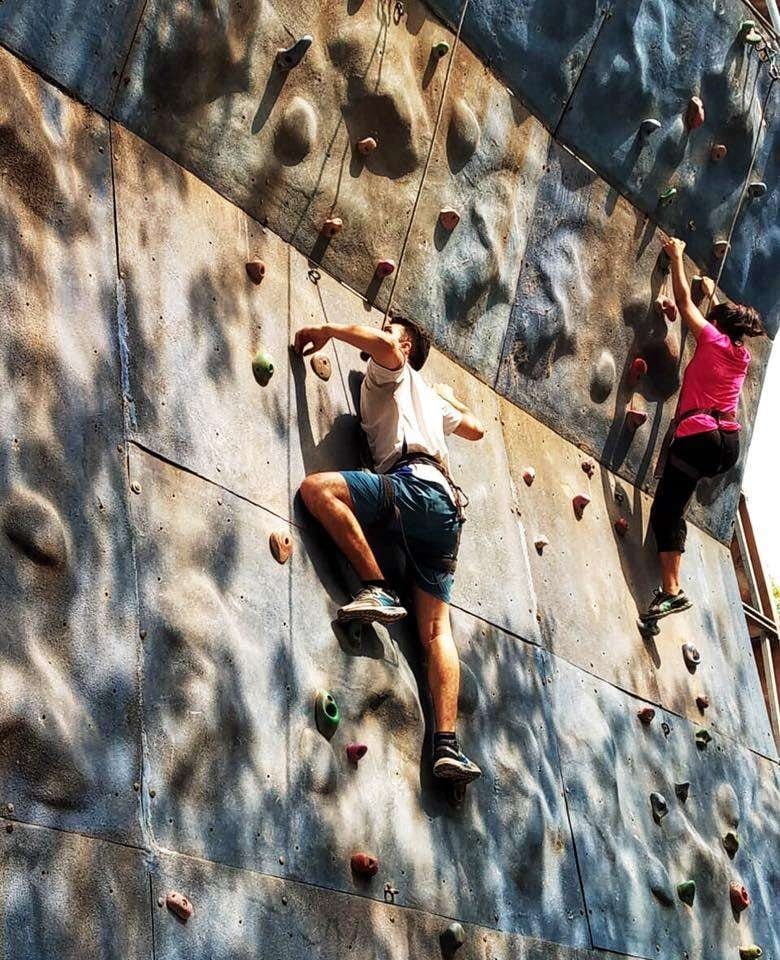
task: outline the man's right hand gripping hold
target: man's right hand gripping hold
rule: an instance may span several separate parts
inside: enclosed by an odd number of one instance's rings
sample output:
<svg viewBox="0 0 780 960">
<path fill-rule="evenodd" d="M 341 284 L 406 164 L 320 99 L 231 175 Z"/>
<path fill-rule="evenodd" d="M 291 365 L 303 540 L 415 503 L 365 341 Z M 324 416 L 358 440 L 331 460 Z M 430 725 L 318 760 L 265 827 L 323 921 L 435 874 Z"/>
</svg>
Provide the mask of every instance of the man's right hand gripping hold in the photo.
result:
<svg viewBox="0 0 780 960">
<path fill-rule="evenodd" d="M 455 732 L 460 678 L 458 657 L 451 631 L 449 608 L 463 514 L 462 494 L 450 479 L 445 435 L 453 433 L 470 440 L 481 440 L 484 430 L 474 415 L 444 386 L 429 387 L 418 372 L 427 358 L 429 343 L 413 322 L 396 316 L 383 331 L 362 325 L 318 325 L 299 330 L 293 344 L 298 355 L 320 350 L 332 338 L 349 344 L 371 356 L 361 390 L 361 420 L 377 472 L 354 471 L 315 474 L 306 477 L 300 488 L 301 497 L 351 563 L 364 585 L 352 601 L 338 611 L 339 620 L 392 623 L 407 615 L 396 593 L 388 586 L 363 529 L 384 526 L 390 534 L 398 537 L 405 551 L 413 581 L 414 606 L 420 638 L 425 651 L 436 722 L 434 741 L 433 772 L 436 777 L 469 781 L 481 775 L 480 769 L 461 752 Z"/>
</svg>

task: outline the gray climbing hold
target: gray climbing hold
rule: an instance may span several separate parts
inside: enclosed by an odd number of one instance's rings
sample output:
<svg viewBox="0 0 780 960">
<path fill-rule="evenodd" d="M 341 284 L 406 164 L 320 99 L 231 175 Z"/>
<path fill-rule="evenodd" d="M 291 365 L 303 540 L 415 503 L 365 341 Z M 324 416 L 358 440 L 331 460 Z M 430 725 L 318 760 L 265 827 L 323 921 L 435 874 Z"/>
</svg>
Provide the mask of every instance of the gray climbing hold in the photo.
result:
<svg viewBox="0 0 780 960">
<path fill-rule="evenodd" d="M 277 53 L 277 64 L 280 70 L 284 71 L 288 71 L 299 65 L 314 40 L 311 36 L 307 35 L 302 37 L 291 46 L 285 49 L 279 49 Z"/>
<path fill-rule="evenodd" d="M 453 107 L 447 137 L 447 149 L 450 162 L 456 171 L 462 168 L 478 148 L 481 134 L 480 127 L 475 114 L 466 101 L 458 98 Z"/>
<path fill-rule="evenodd" d="M 698 749 L 705 750 L 707 746 L 713 739 L 709 732 L 703 728 L 695 732 L 695 741 Z"/>
<path fill-rule="evenodd" d="M 752 199 L 756 199 L 765 195 L 767 191 L 767 187 L 766 183 L 759 181 L 754 181 L 749 184 L 747 190 L 748 196 Z"/>
<path fill-rule="evenodd" d="M 459 922 L 454 921 L 440 934 L 440 943 L 442 951 L 445 956 L 451 956 L 465 943 L 466 935 L 463 927 Z"/>
<path fill-rule="evenodd" d="M 713 245 L 713 251 L 717 259 L 723 259 L 731 249 L 731 244 L 725 240 L 716 240 Z"/>
<path fill-rule="evenodd" d="M 701 656 L 697 648 L 690 643 L 685 643 L 682 647 L 682 653 L 686 666 L 691 670 L 695 670 L 701 661 Z"/>
<path fill-rule="evenodd" d="M 294 166 L 302 162 L 312 150 L 317 140 L 318 132 L 318 118 L 311 104 L 301 97 L 297 96 L 288 105 L 275 131 L 273 147 L 276 158 L 286 166 Z"/>
<path fill-rule="evenodd" d="M 650 796 L 651 807 L 654 818 L 659 823 L 668 813 L 668 805 L 666 799 L 661 793 L 653 792 Z"/>
<path fill-rule="evenodd" d="M 740 960 L 757 960 L 763 956 L 763 951 L 761 947 L 755 944 L 744 946 L 739 948 L 739 952 Z"/>
<path fill-rule="evenodd" d="M 599 356 L 594 366 L 591 378 L 590 392 L 592 400 L 597 403 L 602 403 L 607 400 L 613 390 L 616 379 L 616 367 L 614 358 L 611 352 L 605 347 Z"/>
<path fill-rule="evenodd" d="M 738 837 L 736 833 L 731 830 L 724 835 L 722 842 L 728 856 L 733 859 L 738 851 L 740 845 Z"/>
<path fill-rule="evenodd" d="M 686 802 L 689 795 L 690 787 L 690 782 L 685 781 L 683 782 L 675 783 L 675 794 L 682 803 Z"/>
<path fill-rule="evenodd" d="M 647 118 L 642 121 L 640 125 L 640 133 L 644 139 L 650 136 L 661 128 L 661 122 L 654 118 Z"/>
</svg>

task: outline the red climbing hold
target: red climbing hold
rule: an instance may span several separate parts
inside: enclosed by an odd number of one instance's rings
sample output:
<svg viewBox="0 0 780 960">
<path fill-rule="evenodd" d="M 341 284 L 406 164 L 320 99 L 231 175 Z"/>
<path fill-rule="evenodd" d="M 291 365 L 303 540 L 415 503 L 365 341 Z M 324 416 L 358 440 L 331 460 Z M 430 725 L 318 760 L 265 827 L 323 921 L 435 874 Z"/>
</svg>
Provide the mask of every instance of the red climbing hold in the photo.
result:
<svg viewBox="0 0 780 960">
<path fill-rule="evenodd" d="M 549 545 L 549 540 L 542 534 L 538 534 L 534 540 L 534 545 L 539 555 L 542 555 L 545 547 Z"/>
<path fill-rule="evenodd" d="M 577 519 L 581 519 L 583 515 L 585 507 L 590 503 L 590 497 L 587 495 L 582 493 L 574 496 L 572 502 L 575 515 Z"/>
<path fill-rule="evenodd" d="M 270 549 L 275 560 L 280 564 L 285 564 L 289 559 L 293 552 L 293 542 L 288 533 L 275 531 L 270 534 L 269 541 Z"/>
<path fill-rule="evenodd" d="M 246 271 L 250 279 L 256 284 L 260 284 L 264 277 L 266 268 L 264 262 L 260 260 L 254 260 L 246 263 Z"/>
<path fill-rule="evenodd" d="M 648 706 L 642 708 L 637 712 L 637 716 L 643 724 L 647 725 L 651 723 L 655 716 L 655 708 Z"/>
<path fill-rule="evenodd" d="M 626 417 L 625 417 L 627 428 L 633 433 L 647 421 L 647 414 L 642 410 L 630 407 L 626 412 Z"/>
<path fill-rule="evenodd" d="M 336 218 L 330 218 L 325 221 L 323 225 L 322 232 L 327 238 L 331 238 L 340 233 L 343 227 L 343 222 L 341 218 L 334 217 Z"/>
<path fill-rule="evenodd" d="M 178 916 L 181 920 L 186 922 L 193 915 L 193 906 L 187 897 L 182 894 L 175 891 L 171 891 L 166 895 L 165 903 L 168 909 Z"/>
<path fill-rule="evenodd" d="M 733 881 L 730 885 L 730 897 L 732 908 L 737 912 L 742 912 L 750 905 L 751 901 L 747 889 L 742 885 Z"/>
<path fill-rule="evenodd" d="M 354 874 L 360 876 L 369 878 L 374 876 L 378 873 L 379 867 L 379 861 L 376 857 L 364 852 L 358 852 L 353 855 L 351 859 L 351 868 Z"/>
<path fill-rule="evenodd" d="M 654 303 L 654 308 L 658 316 L 665 319 L 669 322 L 676 322 L 678 316 L 678 312 L 676 304 L 671 298 L 664 296 L 659 296 Z"/>
<path fill-rule="evenodd" d="M 523 469 L 522 473 L 522 477 L 526 485 L 530 487 L 534 481 L 536 475 L 535 468 L 528 466 Z"/>
<path fill-rule="evenodd" d="M 696 129 L 702 126 L 705 120 L 705 111 L 703 101 L 698 97 L 694 96 L 689 101 L 686 111 L 686 124 L 689 129 Z"/>
<path fill-rule="evenodd" d="M 647 374 L 648 368 L 647 362 L 641 357 L 636 357 L 630 364 L 628 372 L 628 382 L 629 386 L 634 386 Z"/>
<path fill-rule="evenodd" d="M 439 220 L 443 228 L 448 231 L 453 231 L 460 221 L 460 215 L 456 210 L 449 208 L 445 208 L 440 211 Z"/>
<path fill-rule="evenodd" d="M 378 143 L 376 139 L 370 136 L 362 139 L 357 142 L 357 148 L 360 153 L 364 155 L 368 155 L 377 149 Z"/>
<path fill-rule="evenodd" d="M 614 525 L 615 530 L 619 536 L 624 537 L 628 531 L 629 525 L 627 519 L 620 517 L 615 520 Z"/>
<path fill-rule="evenodd" d="M 367 745 L 358 743 L 352 743 L 346 746 L 346 751 L 348 759 L 352 764 L 357 765 L 360 760 L 364 757 L 368 749 Z"/>
<path fill-rule="evenodd" d="M 698 708 L 702 712 L 709 708 L 710 702 L 708 696 L 704 695 L 697 696 L 695 701 Z"/>
<path fill-rule="evenodd" d="M 584 460 L 581 464 L 581 468 L 586 474 L 591 479 L 595 473 L 596 467 L 595 463 L 590 460 Z"/>
<path fill-rule="evenodd" d="M 712 161 L 718 162 L 725 158 L 727 154 L 727 147 L 723 144 L 714 144 L 711 149 L 710 154 Z"/>
<path fill-rule="evenodd" d="M 377 262 L 376 271 L 377 276 L 384 278 L 392 274 L 395 270 L 395 262 L 391 260 L 381 260 Z"/>
</svg>

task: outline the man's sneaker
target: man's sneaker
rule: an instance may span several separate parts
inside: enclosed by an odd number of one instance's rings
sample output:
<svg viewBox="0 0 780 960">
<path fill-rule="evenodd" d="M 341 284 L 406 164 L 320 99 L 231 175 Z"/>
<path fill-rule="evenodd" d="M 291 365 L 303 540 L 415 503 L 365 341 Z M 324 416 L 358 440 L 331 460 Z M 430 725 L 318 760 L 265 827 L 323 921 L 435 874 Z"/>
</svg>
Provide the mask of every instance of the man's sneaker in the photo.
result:
<svg viewBox="0 0 780 960">
<path fill-rule="evenodd" d="M 665 593 L 660 586 L 656 591 L 647 612 L 641 615 L 642 621 L 654 621 L 675 613 L 689 609 L 693 605 L 682 589 L 675 595 Z"/>
<path fill-rule="evenodd" d="M 352 601 L 338 609 L 337 618 L 339 622 L 359 621 L 364 622 L 378 622 L 384 624 L 394 623 L 405 617 L 407 612 L 400 604 L 400 600 L 394 592 L 375 586 L 366 586 L 360 590 Z"/>
<path fill-rule="evenodd" d="M 436 747 L 434 751 L 433 772 L 434 776 L 441 779 L 454 780 L 465 782 L 473 781 L 482 775 L 481 769 L 464 754 L 456 743 L 455 745 L 443 745 Z"/>
</svg>

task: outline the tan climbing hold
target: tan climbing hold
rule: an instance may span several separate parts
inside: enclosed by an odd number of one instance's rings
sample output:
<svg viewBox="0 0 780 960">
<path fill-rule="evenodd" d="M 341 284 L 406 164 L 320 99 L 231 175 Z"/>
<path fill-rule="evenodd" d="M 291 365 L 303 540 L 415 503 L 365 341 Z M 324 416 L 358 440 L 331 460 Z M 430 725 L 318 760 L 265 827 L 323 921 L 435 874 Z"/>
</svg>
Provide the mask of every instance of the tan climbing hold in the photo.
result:
<svg viewBox="0 0 780 960">
<path fill-rule="evenodd" d="M 705 298 L 713 298 L 715 291 L 715 284 L 711 277 L 695 275 L 691 281 L 691 294 L 695 305 L 698 306 L 703 302 Z"/>
<path fill-rule="evenodd" d="M 293 552 L 293 543 L 289 534 L 286 532 L 273 531 L 269 538 L 269 543 L 271 552 L 275 560 L 280 564 L 285 564 L 289 559 Z"/>
<path fill-rule="evenodd" d="M 542 534 L 537 534 L 534 540 L 534 545 L 539 555 L 542 555 L 544 548 L 549 545 L 549 540 Z"/>
<path fill-rule="evenodd" d="M 187 897 L 177 891 L 172 891 L 167 894 L 165 901 L 166 907 L 175 914 L 182 920 L 186 922 L 193 915 L 193 908 L 192 904 Z"/>
<path fill-rule="evenodd" d="M 581 493 L 574 496 L 572 502 L 575 515 L 577 519 L 581 519 L 584 513 L 585 507 L 591 502 L 589 496 L 583 493 Z"/>
<path fill-rule="evenodd" d="M 264 262 L 260 260 L 253 260 L 246 263 L 246 272 L 253 283 L 260 284 L 264 277 L 266 268 Z"/>
<path fill-rule="evenodd" d="M 322 230 L 323 234 L 328 238 L 332 238 L 341 232 L 343 225 L 342 218 L 329 218 L 324 222 Z"/>
<path fill-rule="evenodd" d="M 460 216 L 458 212 L 451 208 L 443 208 L 439 215 L 439 220 L 443 228 L 448 231 L 453 231 L 460 221 Z"/>
<path fill-rule="evenodd" d="M 522 477 L 526 485 L 530 487 L 533 483 L 537 474 L 535 470 L 532 466 L 528 466 L 523 469 L 522 473 Z"/>
<path fill-rule="evenodd" d="M 689 129 L 696 129 L 702 126 L 705 120 L 705 110 L 703 102 L 700 97 L 694 96 L 690 98 L 686 111 L 686 124 Z"/>
<path fill-rule="evenodd" d="M 710 153 L 711 159 L 716 162 L 723 160 L 726 156 L 728 151 L 726 145 L 717 143 L 712 146 Z"/>
<path fill-rule="evenodd" d="M 332 372 L 332 366 L 329 357 L 323 354 L 319 353 L 313 355 L 310 360 L 310 364 L 313 371 L 321 380 L 326 381 L 330 379 Z"/>
<path fill-rule="evenodd" d="M 359 152 L 363 155 L 367 155 L 378 149 L 378 143 L 376 139 L 369 136 L 358 141 L 356 146 Z"/>
<path fill-rule="evenodd" d="M 669 322 L 676 322 L 678 315 L 678 310 L 675 301 L 667 296 L 659 295 L 654 302 L 654 308 L 657 315 Z"/>
<path fill-rule="evenodd" d="M 730 251 L 731 245 L 727 240 L 716 240 L 713 246 L 714 255 L 719 259 L 723 259 L 727 254 Z"/>
<path fill-rule="evenodd" d="M 395 262 L 391 260 L 379 260 L 376 265 L 376 275 L 383 278 L 392 274 L 395 270 Z"/>
</svg>

